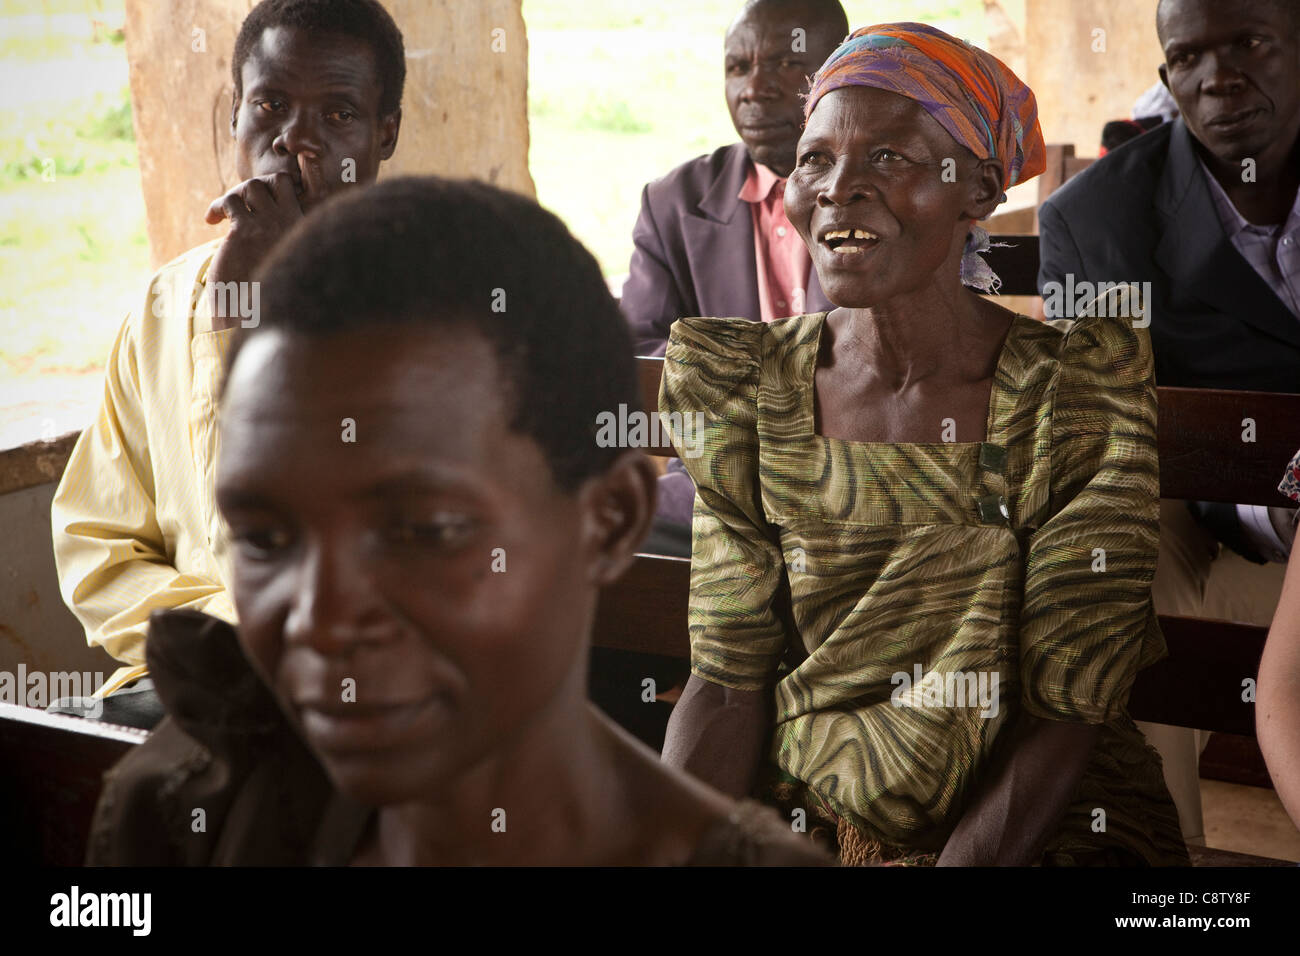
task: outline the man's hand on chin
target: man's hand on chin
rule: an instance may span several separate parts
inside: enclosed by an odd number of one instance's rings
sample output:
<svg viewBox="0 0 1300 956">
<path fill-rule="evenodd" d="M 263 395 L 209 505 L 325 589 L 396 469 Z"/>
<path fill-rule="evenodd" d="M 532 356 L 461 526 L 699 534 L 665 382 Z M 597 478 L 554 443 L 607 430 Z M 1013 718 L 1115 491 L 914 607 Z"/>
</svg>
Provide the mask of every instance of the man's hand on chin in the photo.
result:
<svg viewBox="0 0 1300 956">
<path fill-rule="evenodd" d="M 214 225 L 228 219 L 231 225 L 228 235 L 214 256 L 207 273 L 207 287 L 212 307 L 214 331 L 256 322 L 256 297 L 245 285 L 279 239 L 302 219 L 312 197 L 323 197 L 323 181 L 318 163 L 301 160 L 301 179 L 285 171 L 251 178 L 237 185 L 211 203 L 205 221 Z"/>
</svg>

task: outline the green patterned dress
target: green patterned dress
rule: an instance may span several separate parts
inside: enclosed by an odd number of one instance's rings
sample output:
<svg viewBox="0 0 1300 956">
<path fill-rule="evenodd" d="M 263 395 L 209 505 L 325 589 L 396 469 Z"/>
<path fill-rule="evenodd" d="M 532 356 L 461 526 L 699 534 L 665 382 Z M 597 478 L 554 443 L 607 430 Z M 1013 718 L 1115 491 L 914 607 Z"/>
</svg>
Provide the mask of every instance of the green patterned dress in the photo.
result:
<svg viewBox="0 0 1300 956">
<path fill-rule="evenodd" d="M 1099 742 L 1043 862 L 1187 864 L 1186 849 L 1155 751 L 1148 747 L 1125 709 L 1136 672 L 1166 653 L 1149 599 L 1159 537 L 1155 391 L 1148 335 L 1123 318 L 1084 318 L 1066 332 L 1022 316 L 1014 320 L 997 363 L 985 442 L 916 444 L 861 443 L 818 436 L 814 428 L 814 374 L 825 313 L 763 324 L 741 319 L 685 318 L 672 326 L 659 408 L 665 412 L 704 412 L 703 453 L 682 459 L 696 484 L 690 614 L 693 674 L 720 686 L 773 692 L 776 724 L 770 755 L 775 767 L 872 844 L 903 852 L 937 852 L 962 816 L 1002 729 L 1021 709 L 1041 718 L 1100 725 Z"/>
</svg>

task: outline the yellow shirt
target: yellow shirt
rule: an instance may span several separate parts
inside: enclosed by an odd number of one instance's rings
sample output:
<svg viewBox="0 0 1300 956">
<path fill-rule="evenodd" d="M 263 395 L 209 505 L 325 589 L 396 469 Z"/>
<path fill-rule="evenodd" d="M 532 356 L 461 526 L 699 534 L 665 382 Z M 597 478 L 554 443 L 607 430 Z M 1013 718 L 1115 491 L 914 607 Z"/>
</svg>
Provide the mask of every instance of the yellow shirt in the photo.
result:
<svg viewBox="0 0 1300 956">
<path fill-rule="evenodd" d="M 62 597 L 86 628 L 88 644 L 101 646 L 123 665 L 99 690 L 104 695 L 145 674 L 145 640 L 150 611 L 187 606 L 235 623 L 235 610 L 226 586 L 229 580 L 226 528 L 216 508 L 214 494 L 217 435 L 215 415 L 223 361 L 233 330 L 212 331 L 205 275 L 220 238 L 191 250 L 162 268 L 150 282 L 142 306 L 126 318 L 108 359 L 103 403 L 96 421 L 80 435 L 52 502 L 52 535 Z"/>
</svg>

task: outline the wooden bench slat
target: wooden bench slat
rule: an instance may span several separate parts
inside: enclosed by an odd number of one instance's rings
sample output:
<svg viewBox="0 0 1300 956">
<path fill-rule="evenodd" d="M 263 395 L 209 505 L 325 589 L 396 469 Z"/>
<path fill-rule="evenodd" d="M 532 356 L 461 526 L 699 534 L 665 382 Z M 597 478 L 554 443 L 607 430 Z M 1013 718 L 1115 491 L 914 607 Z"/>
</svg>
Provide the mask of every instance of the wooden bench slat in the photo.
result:
<svg viewBox="0 0 1300 956">
<path fill-rule="evenodd" d="M 659 394 L 665 359 L 661 357 L 640 357 L 636 359 L 642 410 L 650 414 L 656 414 L 659 406 Z M 660 457 L 678 457 L 676 451 L 666 437 L 665 431 L 661 429 L 655 433 L 664 437 L 664 441 L 644 449 L 648 454 Z"/>
<path fill-rule="evenodd" d="M 1162 615 L 1159 620 L 1170 653 L 1165 659 L 1139 672 L 1130 696 L 1129 711 L 1133 719 L 1255 737 L 1255 703 L 1243 700 L 1243 680 L 1256 678 L 1267 633 L 1267 628 L 1231 622 Z"/>
<path fill-rule="evenodd" d="M 1273 858 L 1256 856 L 1227 850 L 1193 845 L 1187 845 L 1192 867 L 1296 867 L 1295 862 Z"/>
<path fill-rule="evenodd" d="M 1273 506 L 1287 506 L 1288 500 L 1277 490 L 1285 469 L 1300 443 L 1300 394 L 1159 387 L 1158 435 L 1162 497 Z M 1243 441 L 1245 419 L 1253 420 L 1253 441 Z"/>
<path fill-rule="evenodd" d="M 595 646 L 682 659 L 690 658 L 687 615 L 691 560 L 664 556 L 638 555 L 631 567 L 619 580 L 601 592 L 592 641 Z"/>
<path fill-rule="evenodd" d="M 1200 778 L 1273 790 L 1274 785 L 1264 756 L 1255 737 L 1221 732 L 1210 734 L 1199 757 Z"/>
<path fill-rule="evenodd" d="M 22 768 L 0 780 L 0 811 L 10 823 L 6 837 L 6 860 L 12 864 L 76 866 L 83 862 L 93 809 L 101 786 L 102 774 L 144 737 L 144 732 L 125 729 L 124 734 L 94 722 L 65 718 L 49 721 L 31 719 L 32 712 L 16 713 L 25 709 L 0 705 L 0 757 L 10 769 Z M 1193 867 L 1295 866 L 1287 861 L 1212 848 L 1188 846 Z"/>
</svg>

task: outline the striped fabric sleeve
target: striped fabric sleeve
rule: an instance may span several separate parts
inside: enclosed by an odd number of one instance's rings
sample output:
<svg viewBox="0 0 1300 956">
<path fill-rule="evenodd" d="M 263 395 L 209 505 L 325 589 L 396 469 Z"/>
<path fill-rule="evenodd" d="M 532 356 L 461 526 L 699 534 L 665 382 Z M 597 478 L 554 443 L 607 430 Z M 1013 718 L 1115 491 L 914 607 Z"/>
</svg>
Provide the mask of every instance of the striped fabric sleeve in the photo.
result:
<svg viewBox="0 0 1300 956">
<path fill-rule="evenodd" d="M 1080 318 L 1065 339 L 1052 398 L 1052 498 L 1048 517 L 1031 537 L 1027 559 L 1020 642 L 1024 706 L 1036 716 L 1072 722 L 1104 723 L 1123 711 L 1137 670 L 1162 654 L 1163 646 L 1149 594 L 1157 557 L 1159 487 L 1156 436 L 1156 397 L 1151 349 L 1146 330 L 1113 316 Z"/>
<path fill-rule="evenodd" d="M 760 690 L 770 687 L 787 642 L 786 628 L 773 605 L 784 583 L 783 557 L 775 531 L 766 521 L 761 503 L 758 476 L 757 396 L 764 325 L 742 319 L 688 319 L 678 321 L 670 332 L 660 410 L 694 416 L 703 412 L 703 433 L 693 449 L 680 444 L 683 464 L 697 485 L 693 524 L 693 548 L 689 618 L 693 673 L 706 681 L 737 690 Z"/>
</svg>

